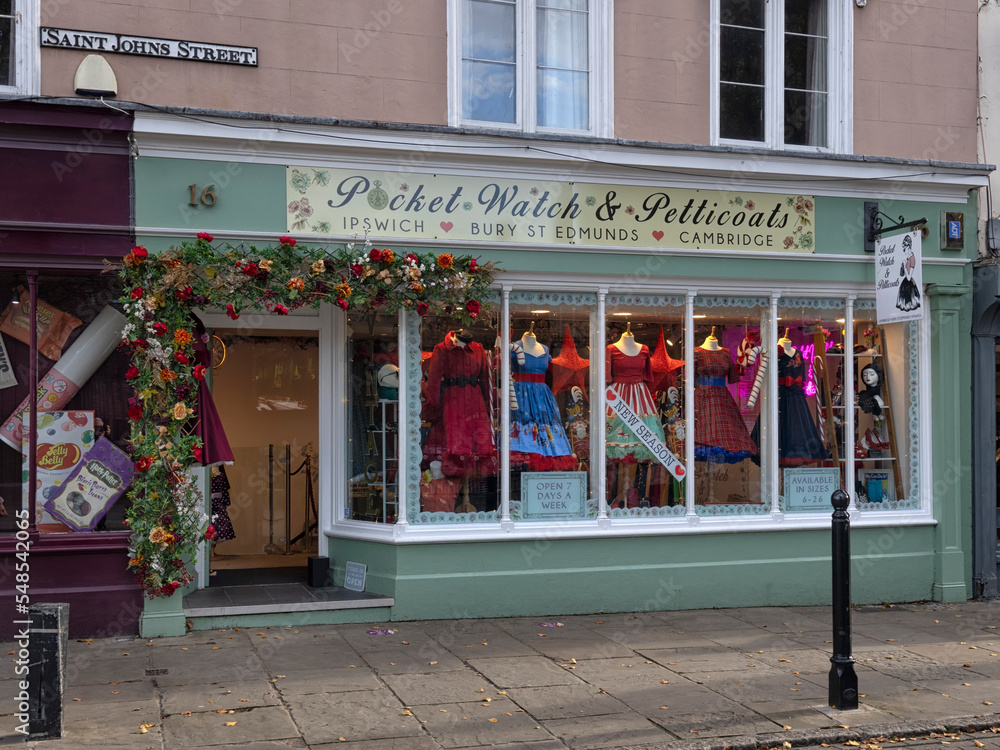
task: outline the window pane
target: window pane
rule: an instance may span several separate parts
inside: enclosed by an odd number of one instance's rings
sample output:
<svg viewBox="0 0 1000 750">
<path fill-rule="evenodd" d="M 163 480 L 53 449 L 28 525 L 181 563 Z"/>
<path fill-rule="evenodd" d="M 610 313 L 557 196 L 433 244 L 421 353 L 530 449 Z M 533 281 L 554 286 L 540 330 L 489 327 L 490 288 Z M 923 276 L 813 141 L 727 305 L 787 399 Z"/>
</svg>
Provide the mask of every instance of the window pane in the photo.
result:
<svg viewBox="0 0 1000 750">
<path fill-rule="evenodd" d="M 723 27 L 721 31 L 720 80 L 727 82 L 745 83 L 763 85 L 764 81 L 764 32 L 730 27 Z"/>
<path fill-rule="evenodd" d="M 815 37 L 786 35 L 785 40 L 785 88 L 826 92 L 827 88 L 827 40 Z"/>
<path fill-rule="evenodd" d="M 396 315 L 368 313 L 349 317 L 347 410 L 348 442 L 348 492 L 346 512 L 348 518 L 383 523 L 394 523 L 398 513 L 399 484 L 398 469 L 399 404 L 398 349 L 398 324 Z"/>
<path fill-rule="evenodd" d="M 473 62 L 465 61 L 463 67 L 463 119 L 507 123 L 514 123 L 516 118 L 515 94 L 516 96 L 515 69 L 514 64 Z"/>
<path fill-rule="evenodd" d="M 827 143 L 827 98 L 826 94 L 791 91 L 786 91 L 784 104 L 785 108 L 785 135 L 784 140 L 786 144 L 824 147 Z"/>
<path fill-rule="evenodd" d="M 785 0 L 785 33 L 809 34 L 825 36 L 827 32 L 826 4 L 824 0 Z"/>
<path fill-rule="evenodd" d="M 764 11 L 765 5 L 764 0 L 721 0 L 721 23 L 756 28 L 764 28 Z"/>
<path fill-rule="evenodd" d="M 605 425 L 607 503 L 611 517 L 649 517 L 683 515 L 685 507 L 685 481 L 676 481 L 651 448 L 638 435 L 652 436 L 683 463 L 685 457 L 684 365 L 683 340 L 684 297 L 638 299 L 612 294 L 607 303 L 605 373 L 609 396 L 613 393 L 642 421 L 632 425 L 609 405 Z"/>
<path fill-rule="evenodd" d="M 539 0 L 537 6 L 540 10 L 549 8 L 558 9 L 584 11 L 588 11 L 588 0 Z"/>
<path fill-rule="evenodd" d="M 569 71 L 539 69 L 537 84 L 538 89 L 537 110 L 538 126 L 567 129 L 586 130 L 589 126 L 589 88 L 589 74 Z"/>
<path fill-rule="evenodd" d="M 420 497 L 420 512 L 430 514 L 429 522 L 454 521 L 452 514 L 486 513 L 498 511 L 499 503 L 499 479 L 500 457 L 496 438 L 499 416 L 497 381 L 498 334 L 495 326 L 479 321 L 466 329 L 450 317 L 429 315 L 421 320 L 421 357 L 425 379 L 422 385 L 421 428 L 422 446 Z"/>
<path fill-rule="evenodd" d="M 14 26 L 13 18 L 0 16 L 0 85 L 16 85 L 13 75 L 15 67 L 13 56 L 15 47 L 12 34 Z M 7 11 L 9 13 L 9 1 Z M 0 13 L 4 9 L 0 8 Z"/>
<path fill-rule="evenodd" d="M 463 58 L 489 61 L 513 63 L 515 59 L 515 7 L 513 3 L 501 2 L 483 2 L 479 0 L 468 0 L 464 8 L 463 21 L 464 25 L 462 38 Z"/>
<path fill-rule="evenodd" d="M 589 67 L 588 36 L 588 17 L 586 13 L 551 10 L 544 10 L 540 8 L 537 14 L 537 53 L 539 66 L 587 71 Z"/>
<path fill-rule="evenodd" d="M 561 520 L 597 518 L 596 496 L 589 472 L 592 420 L 589 406 L 592 402 L 589 352 L 592 305 L 539 302 L 549 294 L 513 293 L 510 307 L 512 338 L 509 358 L 512 382 L 500 395 L 510 400 L 510 469 L 511 515 L 514 520 Z"/>
<path fill-rule="evenodd" d="M 722 83 L 720 87 L 720 134 L 721 138 L 757 141 L 764 141 L 764 114 L 763 110 L 764 94 L 764 87 L 728 84 Z"/>
<path fill-rule="evenodd" d="M 767 300 L 731 300 L 715 298 L 696 298 L 695 310 L 694 404 L 695 480 L 696 509 L 699 515 L 744 515 L 770 512 L 770 504 L 762 493 L 761 469 L 773 444 L 773 432 L 761 427 L 760 420 L 769 408 L 766 372 L 761 376 L 761 361 L 744 366 L 737 361 L 743 341 L 758 342 L 768 333 L 769 312 Z M 752 342 L 742 348 L 753 348 Z M 740 302 L 753 306 L 741 307 Z"/>
</svg>

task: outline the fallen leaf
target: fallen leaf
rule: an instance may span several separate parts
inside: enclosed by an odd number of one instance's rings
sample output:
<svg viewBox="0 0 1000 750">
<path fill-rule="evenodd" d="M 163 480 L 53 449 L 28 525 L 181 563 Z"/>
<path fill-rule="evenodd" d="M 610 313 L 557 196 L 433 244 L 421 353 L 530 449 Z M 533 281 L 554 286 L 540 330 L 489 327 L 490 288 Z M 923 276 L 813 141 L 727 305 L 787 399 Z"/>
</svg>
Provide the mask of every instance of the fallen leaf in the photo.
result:
<svg viewBox="0 0 1000 750">
<path fill-rule="evenodd" d="M 481 688 L 476 691 L 478 693 L 484 693 L 485 691 L 485 690 Z"/>
<path fill-rule="evenodd" d="M 779 658 L 779 662 L 783 662 L 790 663 L 790 660 L 782 658 Z"/>
<path fill-rule="evenodd" d="M 492 723 L 494 723 L 498 722 L 498 719 L 496 718 L 491 718 L 488 720 Z"/>
<path fill-rule="evenodd" d="M 577 664 L 577 660 L 574 658 L 573 658 L 569 660 L 570 665 L 571 664 Z M 649 663 L 653 663 L 651 662 L 646 662 Z"/>
<path fill-rule="evenodd" d="M 984 699 L 983 704 L 986 705 L 993 705 L 993 703 L 989 701 L 985 701 Z"/>
<path fill-rule="evenodd" d="M 404 710 L 401 715 L 407 716 L 411 716 L 413 715 L 411 711 L 407 710 Z"/>
<path fill-rule="evenodd" d="M 117 695 L 121 691 L 111 691 L 111 694 Z"/>
<path fill-rule="evenodd" d="M 434 665 L 438 664 L 438 661 L 431 661 L 430 660 L 429 665 Z"/>
<path fill-rule="evenodd" d="M 669 706 L 663 705 L 664 706 L 660 706 L 661 711 L 662 710 L 666 710 L 669 709 Z"/>
<path fill-rule="evenodd" d="M 235 721 L 231 721 L 233 722 L 227 722 L 226 721 L 225 726 L 234 726 L 238 723 Z"/>
<path fill-rule="evenodd" d="M 498 691 L 498 695 L 505 695 L 507 694 L 506 691 Z"/>
<path fill-rule="evenodd" d="M 439 712 L 446 713 L 447 713 L 447 710 L 443 709 L 439 709 Z"/>
<path fill-rule="evenodd" d="M 144 726 L 140 726 L 139 731 L 139 733 L 143 734 L 148 733 L 148 728 Z"/>
<path fill-rule="evenodd" d="M 73 701 L 79 702 L 82 701 L 82 698 L 73 698 Z"/>
<path fill-rule="evenodd" d="M 783 725 L 783 729 L 787 730 L 791 730 L 793 728 L 789 725 Z"/>
<path fill-rule="evenodd" d="M 240 702 L 249 702 L 249 699 L 247 699 L 243 698 L 245 699 L 240 699 Z"/>
<path fill-rule="evenodd" d="M 667 680 L 661 680 L 661 684 L 669 684 L 669 681 Z"/>
<path fill-rule="evenodd" d="M 283 674 L 280 674 L 276 675 L 277 680 L 278 679 L 282 679 L 286 677 L 287 676 Z"/>
<path fill-rule="evenodd" d="M 895 642 L 896 639 L 890 638 L 886 639 L 887 642 Z"/>
<path fill-rule="evenodd" d="M 180 714 L 182 715 L 190 715 L 193 713 L 190 711 L 185 711 Z"/>
<path fill-rule="evenodd" d="M 974 740 L 974 745 L 979 748 L 982 748 L 986 746 L 983 743 L 978 740 Z"/>
</svg>

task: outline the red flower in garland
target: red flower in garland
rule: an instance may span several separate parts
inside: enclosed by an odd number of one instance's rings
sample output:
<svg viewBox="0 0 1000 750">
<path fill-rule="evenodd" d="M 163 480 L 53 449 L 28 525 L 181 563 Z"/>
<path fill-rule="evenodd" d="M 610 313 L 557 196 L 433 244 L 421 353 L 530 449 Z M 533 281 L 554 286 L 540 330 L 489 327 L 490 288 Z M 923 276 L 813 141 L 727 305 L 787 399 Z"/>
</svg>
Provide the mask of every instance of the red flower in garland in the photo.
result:
<svg viewBox="0 0 1000 750">
<path fill-rule="evenodd" d="M 227 316 L 234 320 L 239 319 L 239 313 L 237 312 L 232 304 L 226 304 L 226 312 Z"/>
<path fill-rule="evenodd" d="M 143 456 L 138 460 L 134 463 L 136 471 L 146 471 L 151 467 L 152 463 L 152 459 L 148 456 Z"/>
<path fill-rule="evenodd" d="M 142 260 L 148 258 L 148 251 L 144 246 L 140 245 L 132 248 L 131 254 L 135 259 Z"/>
<path fill-rule="evenodd" d="M 466 302 L 466 309 L 473 318 L 477 317 L 481 309 L 481 305 L 478 301 L 473 299 Z"/>
<path fill-rule="evenodd" d="M 253 277 L 257 276 L 259 269 L 256 264 L 251 262 L 247 264 L 242 269 L 243 274 L 248 276 Z"/>
<path fill-rule="evenodd" d="M 474 272 L 478 270 L 477 265 L 477 261 L 475 258 L 471 258 L 469 262 L 469 272 Z"/>
<path fill-rule="evenodd" d="M 422 317 L 426 315 L 428 311 L 429 307 L 428 303 L 424 302 L 418 302 L 416 309 L 418 316 Z"/>
<path fill-rule="evenodd" d="M 370 260 L 377 262 L 382 260 L 382 250 L 374 248 L 370 251 L 369 256 Z"/>
<path fill-rule="evenodd" d="M 136 339 L 131 342 L 134 349 L 140 350 L 144 350 L 148 348 L 148 341 L 140 338 L 141 339 Z"/>
<path fill-rule="evenodd" d="M 279 239 L 279 243 L 283 245 L 288 245 L 286 246 L 294 247 L 297 243 L 295 239 L 291 237 L 285 236 L 281 236 Z"/>
<path fill-rule="evenodd" d="M 131 404 L 128 408 L 128 418 L 133 421 L 138 421 L 142 418 L 143 414 L 141 407 L 137 406 L 131 406 Z"/>
<path fill-rule="evenodd" d="M 126 380 L 130 380 L 134 379 L 139 376 L 140 372 L 137 367 L 133 365 L 128 368 L 124 376 Z"/>
<path fill-rule="evenodd" d="M 194 446 L 192 450 L 195 460 L 200 463 L 202 461 L 203 453 L 203 448 L 200 446 Z"/>
<path fill-rule="evenodd" d="M 210 234 L 206 232 L 200 232 L 196 235 L 198 240 L 203 240 L 210 243 L 214 240 L 214 237 Z"/>
<path fill-rule="evenodd" d="M 166 334 L 168 328 L 165 324 L 161 323 L 154 323 L 153 327 L 154 333 L 158 336 L 162 336 Z"/>
<path fill-rule="evenodd" d="M 348 303 L 346 299 L 341 299 L 336 300 L 336 304 L 343 310 L 346 311 L 348 308 Z"/>
<path fill-rule="evenodd" d="M 190 359 L 188 355 L 181 351 L 177 351 L 173 356 L 174 360 L 181 364 L 185 364 L 185 365 L 190 363 Z"/>
<path fill-rule="evenodd" d="M 193 292 L 192 287 L 188 286 L 181 289 L 176 290 L 175 293 L 176 298 L 180 300 L 187 300 L 191 298 Z"/>
<path fill-rule="evenodd" d="M 198 380 L 203 380 L 205 376 L 206 366 L 200 364 L 195 366 L 193 373 L 194 377 Z"/>
<path fill-rule="evenodd" d="M 143 295 L 144 291 L 141 286 L 137 286 L 130 291 L 130 296 L 132 300 L 140 299 Z"/>
<path fill-rule="evenodd" d="M 412 253 L 408 253 L 405 257 L 405 261 L 411 265 L 415 266 L 419 264 L 419 259 L 416 255 Z"/>
<path fill-rule="evenodd" d="M 281 304 L 276 304 L 274 307 L 274 313 L 281 315 L 288 315 L 289 313 L 288 308 Z"/>
<path fill-rule="evenodd" d="M 214 538 L 215 534 L 215 529 L 213 525 L 209 525 L 206 530 L 205 534 L 205 538 L 210 540 Z"/>
<path fill-rule="evenodd" d="M 360 264 L 350 265 L 351 274 L 355 277 L 359 277 L 363 272 L 363 268 Z"/>
</svg>

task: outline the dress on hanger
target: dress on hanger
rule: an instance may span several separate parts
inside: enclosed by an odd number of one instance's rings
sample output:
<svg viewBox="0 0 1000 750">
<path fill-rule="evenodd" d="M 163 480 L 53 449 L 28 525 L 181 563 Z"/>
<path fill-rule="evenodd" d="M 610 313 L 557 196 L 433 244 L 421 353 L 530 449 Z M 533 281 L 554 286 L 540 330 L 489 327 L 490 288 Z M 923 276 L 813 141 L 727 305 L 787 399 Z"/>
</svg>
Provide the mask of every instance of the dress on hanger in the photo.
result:
<svg viewBox="0 0 1000 750">
<path fill-rule="evenodd" d="M 231 503 L 230 492 L 230 484 L 225 473 L 221 471 L 211 478 L 210 486 L 211 496 L 211 523 L 214 527 L 213 541 L 220 542 L 236 539 L 236 535 L 228 511 L 228 507 Z"/>
<path fill-rule="evenodd" d="M 510 460 L 512 467 L 523 468 L 533 471 L 565 471 L 573 469 L 577 462 L 561 421 L 558 407 L 553 394 L 545 382 L 545 375 L 552 360 L 548 348 L 542 345 L 543 354 L 537 356 L 522 350 L 510 349 L 510 359 L 517 405 L 517 409 L 510 412 Z"/>
<path fill-rule="evenodd" d="M 737 404 L 726 384 L 734 382 L 743 374 L 743 368 L 734 362 L 728 349 L 721 347 L 717 350 L 710 350 L 699 347 L 695 349 L 694 365 L 695 381 L 694 404 L 695 432 L 695 459 L 720 463 L 738 463 L 757 453 L 758 449 L 748 434 Z"/>
<path fill-rule="evenodd" d="M 642 345 L 638 354 L 633 356 L 625 355 L 615 344 L 606 346 L 606 380 L 619 396 L 640 418 L 645 426 L 663 443 L 664 435 L 657 408 L 649 388 L 654 379 L 648 346 Z M 608 459 L 625 463 L 653 461 L 654 455 L 610 407 L 607 414 L 606 451 Z"/>
<path fill-rule="evenodd" d="M 795 466 L 830 459 L 812 415 L 803 387 L 803 381 L 806 367 L 800 351 L 796 349 L 790 356 L 779 346 L 778 365 L 778 428 L 779 462 L 780 466 Z M 760 416 L 751 436 L 755 444 L 759 445 L 759 434 Z"/>
<path fill-rule="evenodd" d="M 432 423 L 422 450 L 425 468 L 434 460 L 441 461 L 443 475 L 479 478 L 497 474 L 499 462 L 490 415 L 487 408 L 493 387 L 490 363 L 484 348 L 474 340 L 461 347 L 455 343 L 454 332 L 449 332 L 443 341 L 435 346 L 430 361 L 423 414 Z"/>
</svg>

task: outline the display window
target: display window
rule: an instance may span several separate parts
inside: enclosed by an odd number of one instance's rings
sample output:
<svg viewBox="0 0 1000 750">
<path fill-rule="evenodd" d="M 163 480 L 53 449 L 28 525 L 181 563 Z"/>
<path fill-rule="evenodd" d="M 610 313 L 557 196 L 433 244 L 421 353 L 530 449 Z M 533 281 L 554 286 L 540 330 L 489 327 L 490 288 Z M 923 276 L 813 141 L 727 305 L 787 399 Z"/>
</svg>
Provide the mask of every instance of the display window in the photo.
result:
<svg viewBox="0 0 1000 750">
<path fill-rule="evenodd" d="M 675 460 L 684 463 L 687 441 L 684 390 L 684 332 L 685 298 L 681 296 L 644 296 L 610 295 L 606 301 L 605 329 L 606 339 L 603 366 L 603 382 L 606 387 L 605 441 L 606 469 L 605 482 L 608 511 L 610 517 L 659 517 L 685 515 L 685 485 L 668 470 Z"/>
<path fill-rule="evenodd" d="M 410 457 L 411 464 L 419 468 L 416 509 L 408 507 L 408 519 L 417 522 L 451 522 L 497 520 L 500 503 L 500 482 L 501 460 L 499 435 L 500 417 L 499 363 L 502 355 L 496 321 L 481 319 L 464 326 L 451 317 L 429 315 L 422 318 L 416 317 L 419 333 L 419 360 L 410 376 L 419 378 L 419 393 L 409 393 L 419 399 L 418 455 Z"/>
<path fill-rule="evenodd" d="M 768 410 L 770 394 L 765 364 L 768 359 L 759 355 L 768 348 L 759 343 L 767 340 L 770 327 L 769 298 L 695 297 L 693 309 L 693 395 L 694 485 L 695 507 L 698 515 L 745 515 L 766 513 L 771 511 L 766 485 L 767 469 L 766 460 L 774 432 Z"/>
<path fill-rule="evenodd" d="M 513 292 L 509 299 L 510 340 L 506 357 L 509 376 L 505 387 L 501 382 L 500 397 L 506 404 L 509 414 L 506 445 L 509 451 L 510 518 L 515 521 L 566 520 L 596 518 L 598 512 L 592 456 L 593 350 L 593 317 L 596 313 L 596 295 Z"/>
<path fill-rule="evenodd" d="M 829 515 L 831 492 L 844 486 L 864 511 L 920 509 L 918 460 L 917 322 L 877 327 L 871 299 L 783 297 L 777 293 L 752 296 L 535 291 L 515 289 L 496 295 L 490 312 L 467 325 L 451 317 L 404 313 L 402 337 L 394 319 L 350 318 L 351 483 L 348 518 L 390 523 L 402 516 L 399 501 L 405 497 L 407 524 L 560 523 L 624 520 Z M 398 361 L 404 370 L 400 391 L 385 389 Z M 398 336 L 405 353 L 401 361 L 392 349 Z"/>
</svg>

